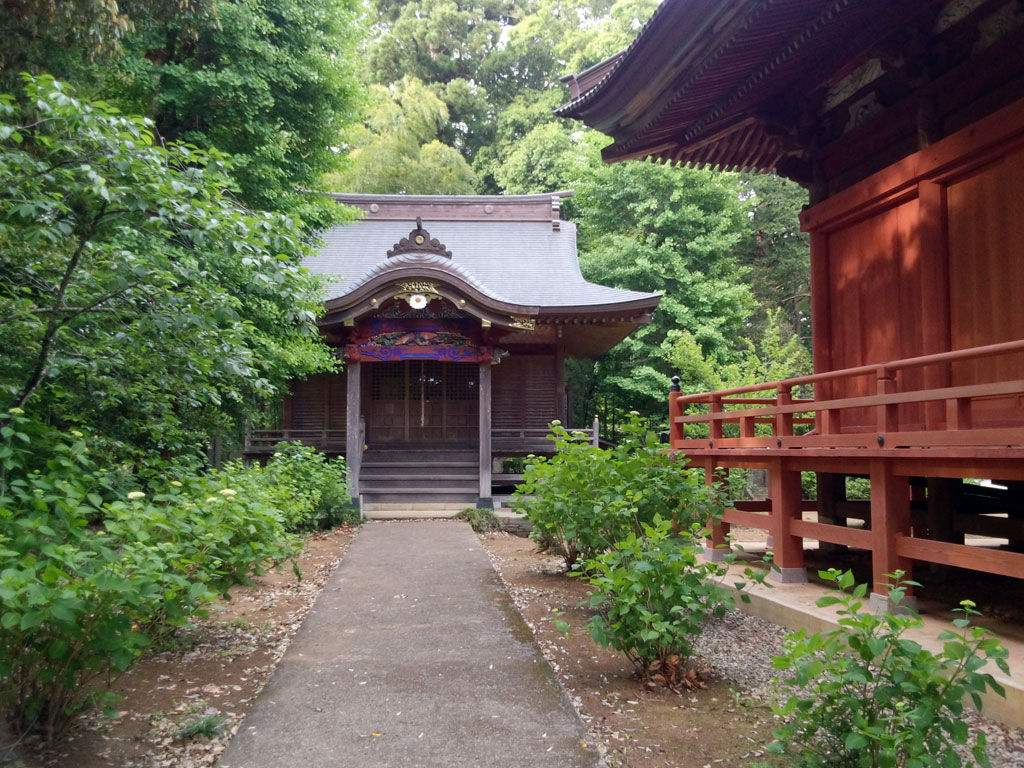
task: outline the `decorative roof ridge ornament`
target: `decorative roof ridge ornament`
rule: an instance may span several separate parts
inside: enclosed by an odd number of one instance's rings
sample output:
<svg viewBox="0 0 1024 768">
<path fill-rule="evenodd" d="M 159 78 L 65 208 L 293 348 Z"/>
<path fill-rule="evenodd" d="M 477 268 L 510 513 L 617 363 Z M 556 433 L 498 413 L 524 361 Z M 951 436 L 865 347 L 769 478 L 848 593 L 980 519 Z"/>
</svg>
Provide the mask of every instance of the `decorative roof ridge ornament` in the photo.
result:
<svg viewBox="0 0 1024 768">
<path fill-rule="evenodd" d="M 421 217 L 416 217 L 416 228 L 411 231 L 408 237 L 402 238 L 386 253 L 389 258 L 408 253 L 429 253 L 439 255 L 451 259 L 453 254 L 436 238 L 431 238 L 429 232 L 423 228 Z"/>
</svg>

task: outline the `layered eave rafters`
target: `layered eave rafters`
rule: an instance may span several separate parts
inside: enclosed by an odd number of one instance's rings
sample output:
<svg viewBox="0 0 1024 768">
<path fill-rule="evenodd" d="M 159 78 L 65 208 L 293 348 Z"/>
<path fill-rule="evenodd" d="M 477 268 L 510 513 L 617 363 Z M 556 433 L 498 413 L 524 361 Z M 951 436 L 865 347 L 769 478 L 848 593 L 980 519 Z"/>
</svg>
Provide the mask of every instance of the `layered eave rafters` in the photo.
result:
<svg viewBox="0 0 1024 768">
<path fill-rule="evenodd" d="M 933 0 L 909 0 L 897 4 L 882 0 L 747 0 L 743 2 L 665 1 L 634 43 L 616 59 L 600 82 L 557 111 L 560 116 L 578 118 L 616 140 L 602 153 L 608 162 L 637 158 L 737 170 L 773 170 L 786 151 L 774 124 L 777 116 L 766 112 L 764 105 L 778 102 L 781 92 L 804 94 L 822 85 L 824 77 L 837 75 L 837 65 L 854 50 L 863 50 L 927 10 L 941 7 Z M 796 121 L 791 113 L 783 121 L 791 131 Z M 791 104 L 794 113 L 807 105 Z"/>
</svg>

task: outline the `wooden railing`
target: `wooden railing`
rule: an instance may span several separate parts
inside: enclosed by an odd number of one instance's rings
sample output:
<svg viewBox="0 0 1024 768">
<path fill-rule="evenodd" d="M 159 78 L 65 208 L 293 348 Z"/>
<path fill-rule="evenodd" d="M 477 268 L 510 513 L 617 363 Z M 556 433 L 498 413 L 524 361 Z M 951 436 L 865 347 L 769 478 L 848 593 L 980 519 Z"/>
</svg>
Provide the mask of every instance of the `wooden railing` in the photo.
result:
<svg viewBox="0 0 1024 768">
<path fill-rule="evenodd" d="M 941 368 L 957 362 L 985 359 L 1024 352 L 1023 340 L 834 371 L 695 395 L 672 393 L 670 400 L 670 444 L 677 449 L 808 448 L 889 449 L 915 447 L 1024 446 L 1024 407 L 1020 406 L 1024 388 L 1022 380 L 900 391 L 898 381 L 910 370 L 930 367 Z M 837 382 L 866 377 L 873 379 L 875 394 L 865 396 L 803 399 L 794 396 L 794 389 L 807 388 L 829 391 Z M 996 398 L 1017 398 L 1007 418 L 992 420 L 975 419 L 975 407 L 979 402 Z M 901 407 L 919 405 L 919 417 L 909 421 L 901 417 Z M 738 434 L 726 436 L 725 424 L 738 424 Z M 694 406 L 708 406 L 705 413 L 686 413 Z M 874 415 L 865 424 L 863 414 Z M 697 425 L 702 425 L 700 436 L 695 434 Z M 858 419 L 843 419 L 854 413 Z"/>
<path fill-rule="evenodd" d="M 492 448 L 495 453 L 505 450 L 521 451 L 550 452 L 554 451 L 554 443 L 548 438 L 552 433 L 548 427 L 540 428 L 492 428 Z M 582 434 L 589 443 L 595 446 L 599 444 L 599 420 L 595 417 L 591 428 L 571 428 L 569 432 Z"/>
<path fill-rule="evenodd" d="M 251 431 L 246 440 L 245 453 L 270 453 L 275 445 L 281 442 L 298 441 L 329 453 L 344 453 L 346 443 L 346 430 L 342 429 L 260 429 Z"/>
</svg>

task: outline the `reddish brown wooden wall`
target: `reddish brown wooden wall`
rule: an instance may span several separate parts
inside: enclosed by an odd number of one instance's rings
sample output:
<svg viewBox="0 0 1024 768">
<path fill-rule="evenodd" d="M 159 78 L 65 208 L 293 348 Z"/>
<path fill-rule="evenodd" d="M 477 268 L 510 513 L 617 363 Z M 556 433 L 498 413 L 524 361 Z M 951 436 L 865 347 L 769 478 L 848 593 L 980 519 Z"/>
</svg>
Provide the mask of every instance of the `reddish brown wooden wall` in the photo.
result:
<svg viewBox="0 0 1024 768">
<path fill-rule="evenodd" d="M 947 191 L 950 246 L 951 336 L 954 348 L 1007 341 L 1024 338 L 1024 148 L 1018 148 L 1006 156 L 949 185 Z M 1011 380 L 1024 377 L 1024 359 L 1007 357 L 986 364 L 960 364 L 953 372 L 953 384 Z"/>
<path fill-rule="evenodd" d="M 517 355 L 513 353 L 492 369 L 492 428 L 497 429 L 543 429 L 557 417 L 557 380 L 555 355 Z"/>
<path fill-rule="evenodd" d="M 804 212 L 803 227 L 811 233 L 816 372 L 821 372 L 1024 338 L 1024 102 L 1020 102 L 898 163 Z M 918 369 L 899 382 L 900 390 L 1024 379 L 1024 354 L 978 364 L 959 364 L 952 368 Z M 871 394 L 874 383 L 870 377 L 835 385 L 823 395 L 837 397 Z M 874 416 L 867 412 L 846 417 L 843 430 L 871 428 Z M 1021 403 L 1004 400 L 987 404 L 990 418 L 1015 410 L 1019 419 Z M 920 423 L 926 416 L 918 406 L 901 411 L 901 420 Z"/>
</svg>

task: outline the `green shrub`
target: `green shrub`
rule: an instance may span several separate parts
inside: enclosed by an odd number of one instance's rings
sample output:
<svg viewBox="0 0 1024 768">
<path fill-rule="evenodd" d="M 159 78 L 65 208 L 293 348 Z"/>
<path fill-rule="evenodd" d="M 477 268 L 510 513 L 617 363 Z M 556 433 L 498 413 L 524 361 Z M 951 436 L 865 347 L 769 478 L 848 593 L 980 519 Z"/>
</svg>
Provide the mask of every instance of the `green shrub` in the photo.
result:
<svg viewBox="0 0 1024 768">
<path fill-rule="evenodd" d="M 472 528 L 475 532 L 482 533 L 493 531 L 500 530 L 501 526 L 501 522 L 492 510 L 488 509 L 467 508 L 456 515 L 456 519 L 469 522 Z"/>
<path fill-rule="evenodd" d="M 654 432 L 647 430 L 639 416 L 634 413 L 622 428 L 622 442 L 614 448 L 603 449 L 590 445 L 583 433 L 571 433 L 554 421 L 551 426 L 555 452 L 553 457 L 531 457 L 513 500 L 514 508 L 528 517 L 533 526 L 531 537 L 563 557 L 570 568 L 581 558 L 591 558 L 633 533 L 640 534 L 642 525 L 652 523 L 656 516 L 671 520 L 677 530 L 688 530 L 694 525 L 704 528 L 713 517 L 721 515 L 724 505 L 717 490 L 704 485 L 703 474 L 687 469 L 685 457 L 667 453 Z"/>
<path fill-rule="evenodd" d="M 718 581 L 727 573 L 727 563 L 705 561 L 700 557 L 702 528 L 696 525 L 680 537 L 673 531 L 673 522 L 656 515 L 652 524 L 642 523 L 642 535 L 631 533 L 608 552 L 582 562 L 578 572 L 592 587 L 585 604 L 597 611 L 588 624 L 589 633 L 596 642 L 624 653 L 644 679 L 662 685 L 675 686 L 685 671 L 685 661 L 692 656 L 694 641 L 710 617 L 719 616 L 734 605 L 734 595 Z M 748 578 L 759 578 L 748 569 Z M 737 590 L 746 585 L 737 582 Z"/>
<path fill-rule="evenodd" d="M 98 483 L 85 439 L 58 440 L 51 433 L 47 451 L 50 457 L 42 468 L 24 471 L 43 435 L 15 410 L 2 420 L 0 507 L 0 711 L 15 732 L 37 731 L 52 739 L 74 713 L 105 698 L 106 682 L 127 668 L 151 640 L 138 623 L 174 604 L 173 614 L 185 615 L 206 599 L 207 589 L 175 572 L 169 559 L 137 542 L 122 542 L 89 524 L 100 515 L 101 498 L 91 490 Z"/>
<path fill-rule="evenodd" d="M 310 503 L 307 507 L 290 515 L 286 525 L 292 530 L 326 529 L 341 524 L 359 523 L 359 512 L 352 502 L 347 483 L 347 472 L 344 460 L 340 457 L 332 459 L 310 447 L 297 442 L 285 442 L 277 445 L 264 470 L 268 484 L 279 486 L 282 506 L 287 507 L 290 499 L 306 498 Z"/>
<path fill-rule="evenodd" d="M 1004 696 L 1003 688 L 982 668 L 990 659 L 1007 674 L 1007 651 L 981 628 L 970 626 L 969 616 L 978 614 L 970 601 L 963 601 L 952 631 L 942 632 L 943 650 L 935 654 L 905 636 L 908 630 L 923 625 L 915 612 L 875 614 L 861 609 L 867 585 L 857 585 L 850 595 L 840 590 L 817 601 L 820 607 L 840 605 L 840 628 L 825 634 L 800 631 L 788 637 L 784 654 L 774 659 L 776 668 L 793 671 L 793 678 L 783 683 L 793 691 L 784 706 L 775 709 L 787 722 L 776 734 L 770 750 L 809 768 L 953 768 L 964 765 L 989 766 L 984 733 L 979 733 L 970 748 L 975 760 L 964 763 L 954 747 L 970 742 L 967 725 L 962 718 L 965 697 L 969 696 L 980 711 L 983 693 L 989 689 Z M 853 574 L 833 569 L 820 574 L 844 590 L 854 586 Z M 889 597 L 898 605 L 905 595 L 906 584 L 897 572 Z"/>
<path fill-rule="evenodd" d="M 109 474 L 90 458 L 88 438 L 80 433 L 61 434 L 15 411 L 0 415 L 0 705 L 0 715 L 16 733 L 39 732 L 50 740 L 82 709 L 108 698 L 109 684 L 143 652 L 236 583 L 242 583 L 296 556 L 302 541 L 290 531 L 327 523 L 341 511 L 336 492 L 344 477 L 344 467 L 308 449 L 288 447 L 265 468 L 232 464 L 223 472 L 191 477 L 179 472 L 158 491 L 151 477 L 146 491 L 112 488 Z"/>
</svg>

